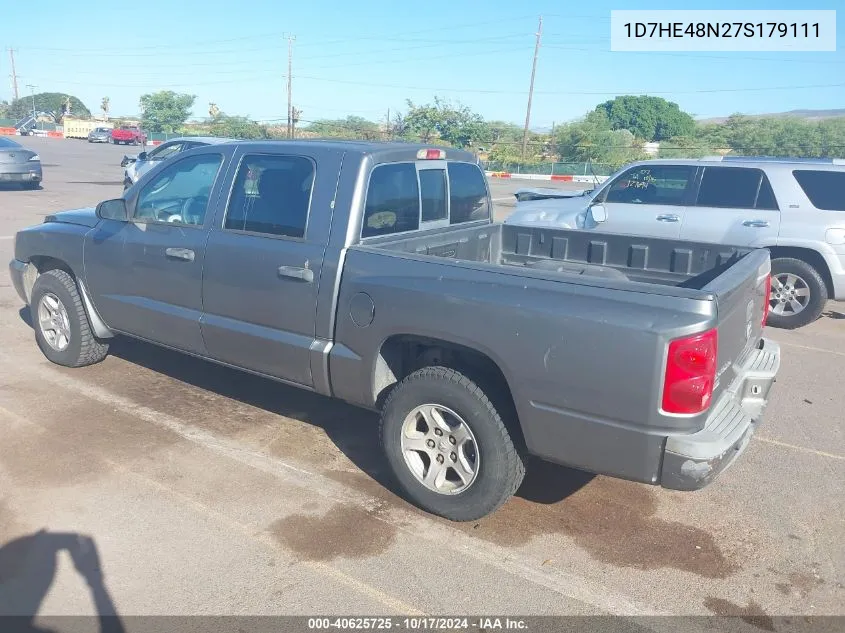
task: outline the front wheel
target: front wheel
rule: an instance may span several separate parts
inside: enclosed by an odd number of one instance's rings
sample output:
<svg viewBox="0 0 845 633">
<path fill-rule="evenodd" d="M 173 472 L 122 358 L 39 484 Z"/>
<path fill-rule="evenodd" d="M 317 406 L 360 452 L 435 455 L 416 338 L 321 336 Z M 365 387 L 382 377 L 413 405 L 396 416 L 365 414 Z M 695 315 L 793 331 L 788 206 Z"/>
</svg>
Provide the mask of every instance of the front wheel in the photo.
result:
<svg viewBox="0 0 845 633">
<path fill-rule="evenodd" d="M 393 389 L 384 406 L 381 418 L 380 435 L 382 446 L 395 477 L 410 500 L 427 511 L 454 521 L 476 520 L 495 511 L 515 493 L 524 478 L 525 470 L 524 464 L 496 408 L 476 383 L 457 371 L 443 367 L 426 367 L 411 374 Z"/>
<path fill-rule="evenodd" d="M 70 274 L 63 270 L 55 269 L 39 275 L 33 287 L 30 305 L 31 320 L 34 328 L 36 341 L 43 354 L 51 361 L 57 364 L 69 367 L 79 367 L 94 364 L 103 360 L 108 353 L 109 345 L 97 339 L 92 330 L 74 279 Z"/>
<path fill-rule="evenodd" d="M 805 261 L 793 258 L 778 258 L 771 261 L 771 274 L 772 282 L 770 306 L 767 322 L 771 326 L 784 329 L 794 329 L 805 326 L 819 318 L 828 300 L 828 292 L 824 279 L 814 267 Z"/>
</svg>

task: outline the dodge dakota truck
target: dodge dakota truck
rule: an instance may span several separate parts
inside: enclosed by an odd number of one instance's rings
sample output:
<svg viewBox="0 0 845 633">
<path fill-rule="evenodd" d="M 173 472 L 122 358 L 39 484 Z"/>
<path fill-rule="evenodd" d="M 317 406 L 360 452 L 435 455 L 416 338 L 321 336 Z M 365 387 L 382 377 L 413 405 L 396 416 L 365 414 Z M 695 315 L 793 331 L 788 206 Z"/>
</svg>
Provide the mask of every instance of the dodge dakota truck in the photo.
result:
<svg viewBox="0 0 845 633">
<path fill-rule="evenodd" d="M 483 172 L 471 152 L 407 144 L 327 141 L 250 141 L 225 143 L 188 150 L 154 167 L 120 197 L 91 208 L 52 213 L 40 224 L 17 232 L 10 269 L 14 285 L 31 312 L 37 345 L 50 361 L 73 368 L 103 361 L 114 336 L 127 335 L 380 412 L 379 440 L 391 470 L 406 496 L 424 510 L 458 521 L 474 520 L 494 511 L 518 490 L 531 456 L 571 467 L 677 490 L 694 490 L 708 485 L 744 451 L 761 417 L 780 364 L 780 346 L 763 336 L 770 286 L 768 250 L 550 228 L 509 226 L 492 222 L 490 193 Z"/>
</svg>

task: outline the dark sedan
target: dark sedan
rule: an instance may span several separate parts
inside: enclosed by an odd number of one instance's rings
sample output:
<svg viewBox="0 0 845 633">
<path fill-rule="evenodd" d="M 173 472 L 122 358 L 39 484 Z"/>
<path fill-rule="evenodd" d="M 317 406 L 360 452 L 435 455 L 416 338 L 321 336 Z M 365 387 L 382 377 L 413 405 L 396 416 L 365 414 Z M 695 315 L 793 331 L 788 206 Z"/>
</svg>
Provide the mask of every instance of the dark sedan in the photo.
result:
<svg viewBox="0 0 845 633">
<path fill-rule="evenodd" d="M 42 180 L 42 167 L 39 155 L 35 152 L 24 147 L 17 142 L 7 137 L 0 137 L 0 184 L 11 183 L 18 183 L 28 189 L 36 189 Z"/>
</svg>

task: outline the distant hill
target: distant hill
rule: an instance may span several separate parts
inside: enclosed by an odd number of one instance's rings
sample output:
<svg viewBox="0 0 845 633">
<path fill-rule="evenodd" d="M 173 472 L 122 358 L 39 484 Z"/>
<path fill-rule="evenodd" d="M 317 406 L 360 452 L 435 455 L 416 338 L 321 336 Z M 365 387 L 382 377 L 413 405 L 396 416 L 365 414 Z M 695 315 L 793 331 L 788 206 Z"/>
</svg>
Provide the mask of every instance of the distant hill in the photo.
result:
<svg viewBox="0 0 845 633">
<path fill-rule="evenodd" d="M 818 110 L 806 109 L 801 109 L 784 112 L 763 114 L 747 115 L 752 118 L 799 118 L 807 120 L 818 120 L 845 117 L 845 108 L 841 109 Z M 713 117 L 707 118 L 697 119 L 697 122 L 704 124 L 709 123 L 713 124 L 724 123 L 728 117 Z"/>
</svg>

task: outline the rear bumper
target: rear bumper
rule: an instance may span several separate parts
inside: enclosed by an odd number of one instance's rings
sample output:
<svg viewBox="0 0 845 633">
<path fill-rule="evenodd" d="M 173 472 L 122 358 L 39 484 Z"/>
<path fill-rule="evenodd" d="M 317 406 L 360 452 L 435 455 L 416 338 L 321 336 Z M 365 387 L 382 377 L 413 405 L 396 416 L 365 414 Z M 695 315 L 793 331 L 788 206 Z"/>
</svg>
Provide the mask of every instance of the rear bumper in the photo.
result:
<svg viewBox="0 0 845 633">
<path fill-rule="evenodd" d="M 6 164 L 0 165 L 0 182 L 40 182 L 42 179 L 42 168 L 40 162 L 33 164 L 24 163 L 20 164 Z"/>
<path fill-rule="evenodd" d="M 680 490 L 694 490 L 703 488 L 731 466 L 744 451 L 761 420 L 768 401 L 769 392 L 780 366 L 780 346 L 774 341 L 763 338 L 760 345 L 743 364 L 737 377 L 713 407 L 703 429 L 695 434 L 668 437 L 665 445 L 660 478 L 660 485 L 665 488 Z"/>
</svg>

